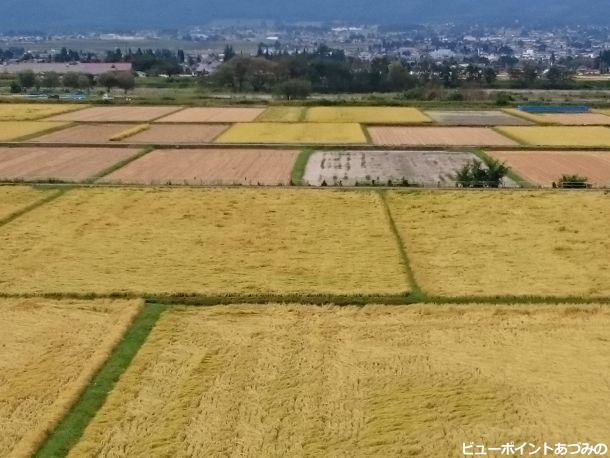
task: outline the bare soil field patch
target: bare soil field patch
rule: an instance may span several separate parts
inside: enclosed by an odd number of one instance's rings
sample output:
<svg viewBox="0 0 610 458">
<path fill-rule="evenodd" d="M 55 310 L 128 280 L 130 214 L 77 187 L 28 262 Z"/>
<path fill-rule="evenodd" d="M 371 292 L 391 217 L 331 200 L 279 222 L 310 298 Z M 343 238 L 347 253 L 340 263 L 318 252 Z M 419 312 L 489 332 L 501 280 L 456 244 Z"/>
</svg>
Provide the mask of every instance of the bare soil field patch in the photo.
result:
<svg viewBox="0 0 610 458">
<path fill-rule="evenodd" d="M 388 203 L 410 259 L 415 276 L 423 290 L 432 295 L 459 296 L 488 296 L 517 295 L 607 297 L 610 293 L 610 195 L 603 192 L 503 191 L 490 192 L 430 191 L 396 191 L 388 191 Z"/>
<path fill-rule="evenodd" d="M 504 306 L 479 304 L 475 306 L 345 307 L 311 307 L 296 305 L 239 306 L 181 309 L 165 313 L 69 456 L 407 456 L 463 458 L 462 444 L 472 442 L 498 447 L 509 438 L 517 443 L 565 443 L 567 437 L 596 444 L 610 442 L 607 375 L 610 370 L 607 345 L 610 335 L 610 312 L 608 306 Z"/>
<path fill-rule="evenodd" d="M 470 126 L 488 126 L 511 125 L 531 125 L 532 123 L 522 118 L 510 115 L 501 111 L 426 111 L 425 113 L 437 123 L 445 125 Z"/>
<path fill-rule="evenodd" d="M 156 185 L 174 184 L 203 185 L 289 185 L 291 172 L 299 151 L 240 149 L 182 149 L 180 150 L 156 150 L 133 162 L 104 178 L 104 182 Z"/>
<path fill-rule="evenodd" d="M 562 175 L 577 175 L 587 177 L 590 183 L 596 186 L 610 187 L 610 151 L 601 152 L 595 151 L 491 151 L 486 153 L 499 160 L 504 161 L 522 177 L 529 182 L 543 186 L 550 187 L 554 181 L 556 184 Z"/>
<path fill-rule="evenodd" d="M 187 108 L 158 120 L 158 122 L 165 123 L 225 123 L 248 122 L 252 122 L 266 110 L 263 108 L 213 107 L 196 107 L 194 108 Z"/>
<path fill-rule="evenodd" d="M 82 110 L 69 113 L 63 114 L 49 118 L 49 120 L 77 122 L 145 122 L 151 121 L 179 110 L 182 107 L 172 106 L 112 106 L 110 107 L 93 107 Z"/>
<path fill-rule="evenodd" d="M 0 319 L 3 323 L 0 335 L 0 455 L 4 457 L 11 456 L 31 456 L 65 414 L 119 341 L 141 307 L 140 301 L 111 301 L 107 300 L 87 301 L 67 300 L 59 301 L 38 299 L 0 299 Z"/>
<path fill-rule="evenodd" d="M 109 143 L 111 139 L 125 131 L 133 128 L 134 124 L 116 124 L 83 124 L 77 125 L 31 139 L 30 142 L 49 143 L 99 144 L 104 143 Z"/>
<path fill-rule="evenodd" d="M 454 184 L 454 174 L 469 161 L 477 158 L 473 154 L 436 151 L 319 151 L 312 154 L 307 165 L 303 179 L 307 184 L 319 186 L 324 183 L 329 186 L 337 185 L 352 186 L 359 184 L 369 184 L 384 185 L 389 183 L 394 185 L 399 184 L 405 180 L 411 185 L 434 186 L 450 186 Z"/>
<path fill-rule="evenodd" d="M 149 128 L 134 135 L 123 138 L 121 142 L 128 143 L 157 144 L 183 144 L 210 143 L 230 126 L 221 124 L 182 125 L 170 124 L 151 124 Z"/>
<path fill-rule="evenodd" d="M 230 293 L 393 294 L 409 290 L 396 245 L 379 195 L 373 191 L 353 192 L 308 190 L 232 188 L 98 188 L 73 188 L 52 202 L 35 209 L 0 228 L 3 261 L 0 265 L 0 293 L 69 293 L 200 294 L 225 295 Z"/>
<path fill-rule="evenodd" d="M 114 164 L 124 160 L 139 152 L 135 149 L 113 148 L 64 148 L 27 147 L 23 148 L 0 148 L 0 180 L 21 180 L 25 181 L 46 180 L 50 179 L 75 182 L 84 180 L 106 169 Z"/>
<path fill-rule="evenodd" d="M 394 145 L 417 146 L 510 146 L 518 144 L 510 139 L 501 135 L 489 128 L 477 127 L 369 127 L 368 129 L 374 144 L 390 146 Z"/>
</svg>

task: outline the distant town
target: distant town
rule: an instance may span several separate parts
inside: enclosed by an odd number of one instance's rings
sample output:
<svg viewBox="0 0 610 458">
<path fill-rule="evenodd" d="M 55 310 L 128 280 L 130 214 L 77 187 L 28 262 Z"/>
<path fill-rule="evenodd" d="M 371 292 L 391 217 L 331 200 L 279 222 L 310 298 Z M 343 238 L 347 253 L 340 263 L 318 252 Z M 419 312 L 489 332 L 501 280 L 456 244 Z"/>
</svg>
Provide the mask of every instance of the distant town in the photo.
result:
<svg viewBox="0 0 610 458">
<path fill-rule="evenodd" d="M 97 74 L 114 68 L 103 65 L 90 65 L 85 68 L 73 64 L 103 64 L 129 60 L 128 56 L 149 49 L 158 50 L 165 49 L 171 52 L 180 68 L 169 69 L 184 75 L 197 75 L 211 73 L 226 59 L 225 52 L 227 43 L 240 55 L 292 55 L 316 50 L 320 45 L 342 50 L 346 56 L 369 62 L 381 58 L 398 59 L 411 65 L 426 62 L 482 65 L 491 66 L 499 72 L 531 62 L 548 66 L 556 65 L 580 76 L 607 74 L 610 61 L 610 28 L 589 26 L 542 29 L 532 29 L 516 25 L 509 27 L 459 27 L 452 24 L 393 27 L 373 25 L 300 23 L 294 24 L 249 21 L 190 28 L 186 30 L 102 32 L 59 34 L 0 32 L 0 72 L 9 73 L 25 68 L 43 69 L 33 64 L 62 63 L 63 67 L 48 67 L 54 71 L 63 69 Z"/>
</svg>

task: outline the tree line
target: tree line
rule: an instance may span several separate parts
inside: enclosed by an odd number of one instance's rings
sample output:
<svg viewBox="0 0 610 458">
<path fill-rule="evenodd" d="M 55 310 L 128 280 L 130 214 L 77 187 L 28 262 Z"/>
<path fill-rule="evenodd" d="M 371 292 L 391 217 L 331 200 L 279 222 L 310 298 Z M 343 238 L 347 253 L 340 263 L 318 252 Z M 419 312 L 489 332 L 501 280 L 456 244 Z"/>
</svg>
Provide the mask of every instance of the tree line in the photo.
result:
<svg viewBox="0 0 610 458">
<path fill-rule="evenodd" d="M 37 75 L 33 70 L 24 70 L 17 73 L 15 78 L 10 87 L 12 93 L 19 93 L 33 89 L 37 91 L 43 89 L 53 90 L 59 88 L 63 88 L 73 90 L 82 90 L 87 91 L 96 86 L 104 88 L 109 92 L 114 88 L 118 88 L 127 92 L 135 88 L 135 78 L 132 72 L 119 71 L 113 72 L 107 72 L 96 77 L 80 73 L 73 72 L 62 74 L 54 72 L 47 72 L 41 75 Z"/>
</svg>

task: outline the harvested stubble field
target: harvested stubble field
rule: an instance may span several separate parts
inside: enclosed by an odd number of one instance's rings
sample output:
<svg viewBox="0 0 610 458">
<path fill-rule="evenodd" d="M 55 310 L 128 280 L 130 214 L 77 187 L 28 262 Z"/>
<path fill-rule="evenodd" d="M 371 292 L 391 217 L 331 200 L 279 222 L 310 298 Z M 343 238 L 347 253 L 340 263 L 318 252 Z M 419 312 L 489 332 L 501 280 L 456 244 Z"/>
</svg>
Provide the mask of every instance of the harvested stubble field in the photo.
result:
<svg viewBox="0 0 610 458">
<path fill-rule="evenodd" d="M 191 189 L 76 188 L 68 191 L 61 197 L 28 213 L 0 228 L 0 240 L 4 261 L 0 266 L 0 291 L 7 293 L 93 293 L 132 292 L 140 294 L 189 293 L 221 295 L 232 293 L 394 294 L 408 290 L 405 276 L 380 198 L 375 192 L 360 192 L 272 189 Z"/>
<path fill-rule="evenodd" d="M 492 296 L 515 295 L 607 297 L 610 292 L 610 195 L 602 192 L 517 192 L 503 191 L 491 192 L 423 191 L 413 192 L 389 191 L 388 202 L 409 256 L 415 276 L 423 290 L 432 295 L 459 296 Z"/>
<path fill-rule="evenodd" d="M 28 147 L 24 148 L 0 148 L 0 180 L 21 180 L 25 181 L 48 180 L 57 180 L 75 182 L 84 180 L 105 170 L 114 164 L 121 162 L 138 153 L 138 149 L 110 148 L 75 148 Z"/>
<path fill-rule="evenodd" d="M 598 112 L 580 113 L 553 113 L 537 114 L 525 112 L 514 109 L 506 109 L 505 112 L 540 124 L 549 124 L 572 125 L 576 126 L 581 125 L 610 125 L 610 116 L 607 116 L 603 113 Z"/>
<path fill-rule="evenodd" d="M 66 104 L 43 104 L 39 103 L 17 104 L 8 104 L 0 103 L 0 121 L 28 121 L 37 120 L 51 116 L 76 110 L 86 108 L 86 105 Z"/>
<path fill-rule="evenodd" d="M 68 125 L 67 123 L 57 122 L 33 121 L 20 121 L 16 122 L 0 122 L 0 141 L 13 141 L 32 136 L 57 129 Z"/>
<path fill-rule="evenodd" d="M 307 109 L 305 116 L 305 121 L 311 122 L 330 123 L 351 123 L 374 124 L 418 124 L 431 122 L 430 118 L 420 111 L 414 108 L 404 107 L 312 107 Z"/>
<path fill-rule="evenodd" d="M 46 436 L 62 418 L 119 341 L 141 307 L 140 301 L 76 301 L 72 300 L 56 301 L 45 299 L 0 299 L 0 319 L 3 323 L 0 335 L 0 456 L 31 456 Z"/>
<path fill-rule="evenodd" d="M 325 183 L 330 186 L 334 185 L 353 186 L 357 184 L 386 184 L 390 181 L 395 184 L 399 184 L 403 180 L 407 180 L 411 184 L 434 186 L 440 185 L 447 186 L 453 185 L 456 171 L 463 167 L 467 162 L 477 158 L 473 154 L 436 151 L 318 151 L 311 155 L 305 171 L 303 179 L 307 184 L 319 186 Z"/>
<path fill-rule="evenodd" d="M 207 143 L 211 142 L 220 134 L 228 128 L 228 125 L 218 124 L 185 125 L 169 124 L 152 124 L 149 128 L 131 136 L 125 137 L 122 141 L 126 143 L 157 144 L 184 144 Z"/>
<path fill-rule="evenodd" d="M 265 111 L 264 108 L 212 107 L 197 107 L 195 108 L 187 108 L 158 120 L 158 122 L 173 123 L 225 123 L 248 122 L 253 121 Z"/>
<path fill-rule="evenodd" d="M 113 107 L 93 107 L 78 111 L 55 116 L 48 119 L 52 120 L 75 122 L 146 122 L 151 121 L 179 110 L 182 107 L 172 106 L 117 106 Z"/>
<path fill-rule="evenodd" d="M 576 174 L 588 178 L 588 182 L 595 186 L 610 187 L 610 151 L 489 151 L 487 154 L 501 161 L 505 162 L 523 178 L 529 182 L 543 186 L 550 187 L 554 181 L 556 184 L 563 174 L 570 175 Z"/>
<path fill-rule="evenodd" d="M 362 144 L 367 143 L 367 139 L 360 125 L 353 123 L 243 123 L 236 124 L 220 135 L 216 141 L 218 143 L 246 144 L 248 143 L 257 144 Z"/>
<path fill-rule="evenodd" d="M 606 343 L 610 338 L 610 312 L 608 306 L 470 306 L 356 307 L 245 306 L 186 308 L 166 312 L 69 456 L 393 456 L 462 457 L 462 444 L 472 441 L 496 447 L 509 441 L 540 443 L 566 442 L 566 437 L 593 443 L 610 442 L 607 375 L 610 369 Z"/>
<path fill-rule="evenodd" d="M 303 121 L 307 107 L 274 106 L 268 108 L 265 112 L 256 119 L 259 122 L 298 122 Z"/>
<path fill-rule="evenodd" d="M 531 125 L 532 123 L 522 118 L 511 115 L 501 111 L 425 111 L 426 115 L 439 124 L 447 125 L 470 126 L 489 126 L 512 125 Z"/>
<path fill-rule="evenodd" d="M 512 146 L 518 144 L 515 142 L 499 134 L 492 129 L 481 127 L 369 127 L 368 130 L 374 144 L 390 146 L 394 145 L 398 146 L 402 145 L 407 146 Z"/>
<path fill-rule="evenodd" d="M 28 206 L 44 199 L 49 196 L 49 190 L 27 186 L 0 186 L 0 220 Z"/>
<path fill-rule="evenodd" d="M 98 144 L 110 142 L 113 137 L 119 136 L 126 131 L 134 128 L 134 124 L 95 124 L 81 124 L 70 127 L 31 139 L 30 142 L 47 143 L 62 143 L 85 144 Z"/>
<path fill-rule="evenodd" d="M 513 127 L 508 126 L 506 127 L 497 127 L 498 131 L 526 145 L 539 146 L 562 147 L 610 147 L 610 128 L 601 126 L 547 126 Z"/>
<path fill-rule="evenodd" d="M 170 150 L 155 150 L 104 178 L 104 182 L 156 185 L 174 184 L 203 185 L 289 185 L 291 174 L 298 152 L 285 150 L 225 149 L 192 149 Z"/>
</svg>

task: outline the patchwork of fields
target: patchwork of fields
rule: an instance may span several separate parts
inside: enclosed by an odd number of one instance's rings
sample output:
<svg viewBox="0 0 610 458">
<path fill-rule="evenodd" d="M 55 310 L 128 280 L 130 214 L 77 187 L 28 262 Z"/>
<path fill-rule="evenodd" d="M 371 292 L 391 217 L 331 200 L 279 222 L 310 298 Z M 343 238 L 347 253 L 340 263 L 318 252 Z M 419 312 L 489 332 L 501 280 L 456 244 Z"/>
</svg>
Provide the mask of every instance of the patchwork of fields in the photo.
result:
<svg viewBox="0 0 610 458">
<path fill-rule="evenodd" d="M 275 456 L 463 456 L 461 443 L 552 442 L 571 440 L 610 443 L 607 345 L 610 337 L 610 196 L 605 190 L 396 190 L 394 186 L 454 187 L 455 173 L 472 159 L 496 158 L 512 168 L 508 186 L 519 180 L 547 188 L 563 174 L 584 175 L 593 186 L 610 187 L 610 129 L 601 110 L 584 115 L 544 115 L 542 120 L 518 113 L 495 111 L 424 111 L 402 107 L 136 107 L 0 103 L 0 227 L 0 320 L 0 456 Z M 343 189 L 303 189 L 289 185 L 368 187 Z M 38 185 L 6 183 L 27 180 L 46 182 Z"/>
</svg>

